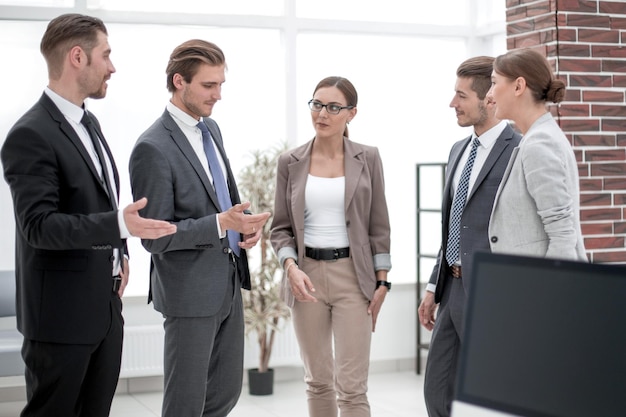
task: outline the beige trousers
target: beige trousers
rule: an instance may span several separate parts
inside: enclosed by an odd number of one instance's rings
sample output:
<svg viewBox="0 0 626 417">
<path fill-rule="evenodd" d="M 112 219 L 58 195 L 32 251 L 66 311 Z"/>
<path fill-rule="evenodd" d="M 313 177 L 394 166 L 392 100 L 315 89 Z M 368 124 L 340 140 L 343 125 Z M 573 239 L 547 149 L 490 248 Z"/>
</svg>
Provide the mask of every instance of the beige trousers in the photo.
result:
<svg viewBox="0 0 626 417">
<path fill-rule="evenodd" d="M 367 386 L 372 326 L 371 316 L 367 312 L 369 302 L 360 289 L 351 258 L 345 258 L 334 261 L 321 261 L 305 258 L 300 268 L 310 277 L 316 291 L 313 295 L 318 299 L 318 303 L 303 303 L 296 301 L 292 311 L 293 322 L 300 349 L 301 356 L 304 363 L 309 413 L 310 417 L 337 417 L 339 408 L 342 417 L 370 417 L 370 409 L 367 397 Z"/>
</svg>

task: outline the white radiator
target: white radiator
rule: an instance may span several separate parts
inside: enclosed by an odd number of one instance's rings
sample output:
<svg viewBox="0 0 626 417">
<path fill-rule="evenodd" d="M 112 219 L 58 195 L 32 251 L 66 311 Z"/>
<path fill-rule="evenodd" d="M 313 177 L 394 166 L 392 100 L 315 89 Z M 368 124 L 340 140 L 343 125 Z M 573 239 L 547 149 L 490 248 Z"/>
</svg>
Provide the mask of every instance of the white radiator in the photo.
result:
<svg viewBox="0 0 626 417">
<path fill-rule="evenodd" d="M 282 326 L 280 331 L 276 334 L 271 357 L 269 363 L 270 367 L 279 366 L 284 366 L 301 365 L 301 361 L 296 337 L 293 329 L 293 325 L 290 321 Z M 246 337 L 244 359 L 244 368 L 258 368 L 259 364 L 259 348 L 256 336 L 254 333 Z"/>
<path fill-rule="evenodd" d="M 125 326 L 125 331 L 120 378 L 126 378 L 163 375 L 163 356 L 164 330 L 161 324 L 153 325 L 131 326 Z M 282 328 L 275 338 L 273 350 L 269 366 L 287 366 L 300 365 L 301 363 L 297 341 L 293 330 L 292 323 L 288 322 Z M 244 368 L 257 368 L 259 363 L 259 350 L 256 335 L 252 334 L 245 338 Z"/>
<path fill-rule="evenodd" d="M 163 325 L 126 326 L 125 329 L 120 378 L 155 376 L 163 375 L 163 356 L 164 334 Z"/>
</svg>

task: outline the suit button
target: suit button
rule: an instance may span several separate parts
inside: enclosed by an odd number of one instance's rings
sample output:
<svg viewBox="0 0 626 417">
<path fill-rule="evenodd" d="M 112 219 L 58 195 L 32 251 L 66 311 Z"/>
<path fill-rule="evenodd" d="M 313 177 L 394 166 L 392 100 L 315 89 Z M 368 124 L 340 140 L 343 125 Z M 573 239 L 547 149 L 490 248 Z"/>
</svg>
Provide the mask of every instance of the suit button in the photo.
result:
<svg viewBox="0 0 626 417">
<path fill-rule="evenodd" d="M 228 254 L 229 250 L 228 248 L 223 248 L 223 253 Z"/>
<path fill-rule="evenodd" d="M 350 221 L 348 221 L 350 220 L 346 221 L 346 226 L 349 227 L 350 225 Z"/>
<path fill-rule="evenodd" d="M 490 240 L 491 240 L 492 243 L 497 243 L 498 239 L 498 237 L 496 236 L 492 236 Z"/>
<path fill-rule="evenodd" d="M 111 255 L 109 259 L 112 263 L 115 259 L 115 258 L 112 254 L 112 257 Z"/>
</svg>

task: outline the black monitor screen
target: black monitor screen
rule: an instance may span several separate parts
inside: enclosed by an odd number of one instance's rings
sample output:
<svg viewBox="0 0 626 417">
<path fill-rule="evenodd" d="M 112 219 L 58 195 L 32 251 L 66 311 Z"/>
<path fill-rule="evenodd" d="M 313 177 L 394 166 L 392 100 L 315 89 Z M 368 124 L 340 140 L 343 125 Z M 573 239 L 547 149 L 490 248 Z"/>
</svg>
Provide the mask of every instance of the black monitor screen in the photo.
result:
<svg viewBox="0 0 626 417">
<path fill-rule="evenodd" d="M 456 392 L 457 400 L 527 417 L 594 417 L 626 415 L 626 267 L 483 253 L 475 256 L 472 285 L 468 297 Z"/>
</svg>

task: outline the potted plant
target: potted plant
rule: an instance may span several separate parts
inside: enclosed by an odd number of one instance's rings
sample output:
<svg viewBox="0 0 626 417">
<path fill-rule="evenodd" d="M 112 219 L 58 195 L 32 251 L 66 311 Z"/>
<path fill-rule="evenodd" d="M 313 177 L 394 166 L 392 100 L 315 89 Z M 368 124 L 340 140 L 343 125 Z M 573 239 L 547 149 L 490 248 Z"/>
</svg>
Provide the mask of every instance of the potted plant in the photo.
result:
<svg viewBox="0 0 626 417">
<path fill-rule="evenodd" d="M 270 243 L 270 228 L 272 217 L 271 215 L 263 228 L 260 240 L 254 248 L 248 251 L 251 261 L 251 291 L 243 291 L 244 317 L 247 336 L 254 334 L 257 338 L 259 349 L 259 367 L 248 370 L 250 395 L 268 395 L 273 393 L 273 369 L 268 367 L 276 334 L 290 315 L 288 307 L 280 298 L 280 266 Z M 241 171 L 238 184 L 242 196 L 251 202 L 251 208 L 256 212 L 273 212 L 273 208 L 276 180 L 276 168 L 278 156 L 288 147 L 284 144 L 279 147 L 262 151 L 258 150 L 252 152 L 252 162 Z"/>
</svg>

